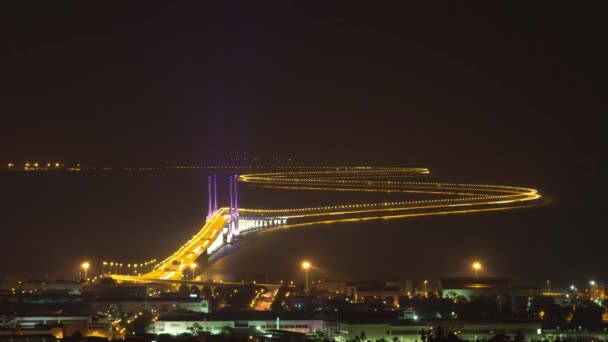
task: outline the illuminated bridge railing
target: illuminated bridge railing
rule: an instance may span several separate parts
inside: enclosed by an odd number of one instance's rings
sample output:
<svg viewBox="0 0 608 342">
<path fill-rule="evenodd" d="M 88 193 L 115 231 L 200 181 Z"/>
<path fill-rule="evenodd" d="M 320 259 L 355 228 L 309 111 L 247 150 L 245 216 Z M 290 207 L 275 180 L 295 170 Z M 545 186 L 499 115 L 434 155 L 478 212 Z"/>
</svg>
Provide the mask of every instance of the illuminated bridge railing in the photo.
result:
<svg viewBox="0 0 608 342">
<path fill-rule="evenodd" d="M 287 217 L 265 217 L 243 216 L 238 217 L 239 235 L 241 235 L 273 228 L 287 224 Z M 210 256 L 221 249 L 224 246 L 228 244 L 227 234 L 228 236 L 228 223 L 223 229 L 223 234 L 218 235 L 216 239 L 210 244 L 207 250 L 207 255 Z"/>
</svg>

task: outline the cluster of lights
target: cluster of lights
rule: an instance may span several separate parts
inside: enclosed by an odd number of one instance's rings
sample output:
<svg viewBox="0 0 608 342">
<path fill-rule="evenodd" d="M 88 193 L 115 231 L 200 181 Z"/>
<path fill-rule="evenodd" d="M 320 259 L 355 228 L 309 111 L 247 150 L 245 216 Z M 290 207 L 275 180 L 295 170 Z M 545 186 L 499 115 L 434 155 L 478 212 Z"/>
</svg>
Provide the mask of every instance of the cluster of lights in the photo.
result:
<svg viewBox="0 0 608 342">
<path fill-rule="evenodd" d="M 125 270 L 127 274 L 141 274 L 141 271 L 145 271 L 145 269 L 150 268 L 156 261 L 156 259 L 152 259 L 141 263 L 129 263 L 109 261 L 103 261 L 102 263 L 103 269 L 102 273 L 115 274 L 122 274 Z M 122 268 L 126 266 L 126 269 Z"/>
<path fill-rule="evenodd" d="M 48 162 L 47 163 L 31 162 L 26 162 L 24 165 L 24 169 L 27 170 L 31 169 L 46 168 L 46 169 L 53 168 L 57 168 L 64 167 L 62 166 L 64 165 L 59 162 L 52 163 Z M 11 162 L 7 164 L 8 168 L 14 168 L 15 164 Z"/>
</svg>

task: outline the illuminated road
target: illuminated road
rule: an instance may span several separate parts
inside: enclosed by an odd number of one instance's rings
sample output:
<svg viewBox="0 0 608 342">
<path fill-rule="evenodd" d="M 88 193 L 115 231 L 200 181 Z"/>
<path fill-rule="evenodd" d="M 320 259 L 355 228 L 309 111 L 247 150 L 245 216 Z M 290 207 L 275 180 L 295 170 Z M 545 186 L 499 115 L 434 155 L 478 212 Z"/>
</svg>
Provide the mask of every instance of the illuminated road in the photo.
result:
<svg viewBox="0 0 608 342">
<path fill-rule="evenodd" d="M 279 209 L 239 209 L 242 214 L 286 217 L 289 222 L 284 228 L 328 223 L 364 220 L 404 218 L 408 217 L 491 211 L 512 209 L 530 204 L 541 197 L 535 189 L 509 186 L 454 183 L 409 182 L 402 179 L 409 177 L 417 177 L 429 174 L 429 170 L 424 168 L 339 168 L 329 171 L 285 172 L 243 175 L 238 180 L 267 188 L 318 191 L 378 192 L 393 193 L 407 193 L 433 195 L 434 199 L 407 201 L 359 203 L 303 208 Z"/>
<path fill-rule="evenodd" d="M 402 193 L 421 194 L 434 197 L 430 199 L 405 201 L 357 203 L 301 208 L 266 209 L 253 209 L 239 208 L 240 216 L 249 216 L 287 219 L 287 223 L 275 228 L 282 229 L 330 223 L 368 220 L 387 219 L 506 210 L 527 206 L 532 204 L 541 197 L 535 189 L 509 186 L 470 184 L 409 181 L 408 178 L 418 178 L 429 174 L 429 169 L 422 168 L 340 167 L 311 169 L 304 171 L 292 171 L 240 175 L 238 181 L 265 188 L 284 189 L 298 191 L 337 191 L 360 192 Z M 114 275 L 115 279 L 125 281 L 142 281 L 156 279 L 167 281 L 181 280 L 183 273 L 191 272 L 190 266 L 199 256 L 207 251 L 229 220 L 229 208 L 220 208 L 196 234 L 173 254 L 155 266 L 153 271 L 138 277 Z"/>
<path fill-rule="evenodd" d="M 193 272 L 190 268 L 197 258 L 207 250 L 212 242 L 221 234 L 224 226 L 228 221 L 228 208 L 220 208 L 217 213 L 203 226 L 199 232 L 183 245 L 173 254 L 165 259 L 155 266 L 154 270 L 148 273 L 138 276 L 112 275 L 114 279 L 122 281 L 134 281 L 138 280 L 143 281 L 147 279 L 174 280 L 181 280 L 183 272 Z"/>
</svg>

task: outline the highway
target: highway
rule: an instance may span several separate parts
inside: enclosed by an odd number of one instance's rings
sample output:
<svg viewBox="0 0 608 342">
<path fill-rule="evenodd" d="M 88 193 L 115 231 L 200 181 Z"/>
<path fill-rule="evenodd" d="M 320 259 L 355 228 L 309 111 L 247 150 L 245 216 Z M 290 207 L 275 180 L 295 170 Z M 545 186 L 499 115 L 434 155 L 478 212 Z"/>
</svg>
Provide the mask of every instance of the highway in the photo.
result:
<svg viewBox="0 0 608 342">
<path fill-rule="evenodd" d="M 151 272 L 137 276 L 113 275 L 113 278 L 120 281 L 144 281 L 147 279 L 155 279 L 171 281 L 172 280 L 181 280 L 183 272 L 193 271 L 189 268 L 200 255 L 204 253 L 212 242 L 222 233 L 222 229 L 229 219 L 228 208 L 220 208 L 216 214 L 209 220 L 205 224 L 196 235 L 195 235 L 174 253 L 157 264 Z"/>
<path fill-rule="evenodd" d="M 278 209 L 240 209 L 241 215 L 277 216 L 287 218 L 289 223 L 279 228 L 287 228 L 339 222 L 348 222 L 364 220 L 405 218 L 409 217 L 467 213 L 513 209 L 534 204 L 541 196 L 536 189 L 511 186 L 409 181 L 403 179 L 428 175 L 430 171 L 425 168 L 370 168 L 339 168 L 329 171 L 281 172 L 243 175 L 239 177 L 240 181 L 271 189 L 285 189 L 297 191 L 332 191 L 406 193 L 432 195 L 433 199 L 385 202 L 352 203 L 330 206 Z"/>
<path fill-rule="evenodd" d="M 328 206 L 318 206 L 299 208 L 257 209 L 239 208 L 240 215 L 270 218 L 278 217 L 287 219 L 287 223 L 273 229 L 282 229 L 333 223 L 385 219 L 401 219 L 411 217 L 469 213 L 508 210 L 534 205 L 541 197 L 537 190 L 529 188 L 493 185 L 410 181 L 410 178 L 420 178 L 428 175 L 430 171 L 424 168 L 362 167 L 344 167 L 330 168 L 325 167 L 316 169 L 249 174 L 241 175 L 238 181 L 260 187 L 272 189 L 286 189 L 296 191 L 327 191 L 372 192 L 421 194 L 432 199 L 385 202 L 345 203 Z M 151 272 L 137 276 L 112 275 L 114 279 L 121 281 L 149 281 L 154 279 L 168 282 L 181 280 L 183 273 L 194 271 L 188 268 L 201 255 L 205 252 L 222 231 L 229 219 L 229 208 L 220 208 L 195 235 L 174 253 L 157 264 Z"/>
</svg>

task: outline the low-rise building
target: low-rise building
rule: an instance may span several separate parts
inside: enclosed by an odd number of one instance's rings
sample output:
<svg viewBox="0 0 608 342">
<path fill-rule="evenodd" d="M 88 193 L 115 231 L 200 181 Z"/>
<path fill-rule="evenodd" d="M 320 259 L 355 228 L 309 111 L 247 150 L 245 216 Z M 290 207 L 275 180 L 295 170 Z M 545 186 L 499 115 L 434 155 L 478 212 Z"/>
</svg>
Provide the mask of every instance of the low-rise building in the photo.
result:
<svg viewBox="0 0 608 342">
<path fill-rule="evenodd" d="M 226 312 L 206 315 L 202 314 L 177 315 L 161 316 L 154 324 L 152 333 L 177 335 L 185 333 L 191 333 L 195 332 L 206 333 L 216 335 L 228 330 L 231 331 L 244 331 L 255 332 L 267 330 L 282 330 L 300 333 L 312 333 L 325 330 L 325 324 L 323 320 L 319 318 L 313 318 L 308 315 L 295 312 L 246 311 L 239 312 Z"/>
<path fill-rule="evenodd" d="M 162 315 L 177 311 L 184 311 L 200 313 L 210 313 L 211 311 L 209 300 L 191 297 L 187 298 L 166 298 L 150 297 L 145 299 L 113 300 L 96 300 L 90 302 L 92 309 L 96 312 L 100 312 L 104 313 L 114 310 L 127 314 L 148 310 Z"/>
<path fill-rule="evenodd" d="M 518 335 L 523 336 L 526 341 L 537 340 L 542 339 L 542 322 L 531 322 L 527 321 L 521 322 L 481 322 L 469 321 L 447 320 L 441 321 L 429 321 L 429 331 L 431 334 L 439 328 L 440 326 L 446 334 L 451 333 L 455 334 L 461 339 L 470 341 L 483 340 L 487 340 L 496 335 L 503 334 L 512 338 Z"/>
<path fill-rule="evenodd" d="M 469 341 L 486 340 L 498 334 L 504 334 L 513 337 L 519 334 L 527 341 L 542 339 L 542 324 L 535 322 L 488 322 L 448 321 L 438 321 L 422 322 L 399 320 L 387 320 L 369 319 L 367 320 L 348 320 L 339 322 L 338 327 L 339 333 L 335 337 L 339 340 L 353 340 L 359 338 L 364 338 L 370 340 L 377 340 L 382 339 L 392 341 L 409 342 L 422 341 L 423 335 L 434 336 L 440 328 L 444 334 L 456 334 L 460 339 Z"/>
<path fill-rule="evenodd" d="M 93 320 L 91 316 L 87 315 L 70 316 L 54 315 L 42 316 L 44 315 L 17 315 L 7 319 L 2 331 L 0 331 L 0 335 L 10 336 L 17 335 L 41 335 L 50 335 L 54 336 L 58 339 L 65 337 L 73 336 L 76 332 L 84 336 L 90 336 L 110 339 L 112 336 L 112 326 L 110 322 L 106 320 Z"/>
<path fill-rule="evenodd" d="M 540 295 L 541 291 L 537 287 L 527 286 L 515 286 L 511 284 L 508 278 L 495 278 L 444 278 L 440 279 L 441 295 L 442 298 L 450 298 L 458 301 L 460 300 L 469 301 L 477 297 L 497 297 L 497 304 L 501 307 L 508 305 L 515 313 L 523 311 L 528 307 L 530 301 L 534 295 Z"/>
</svg>

